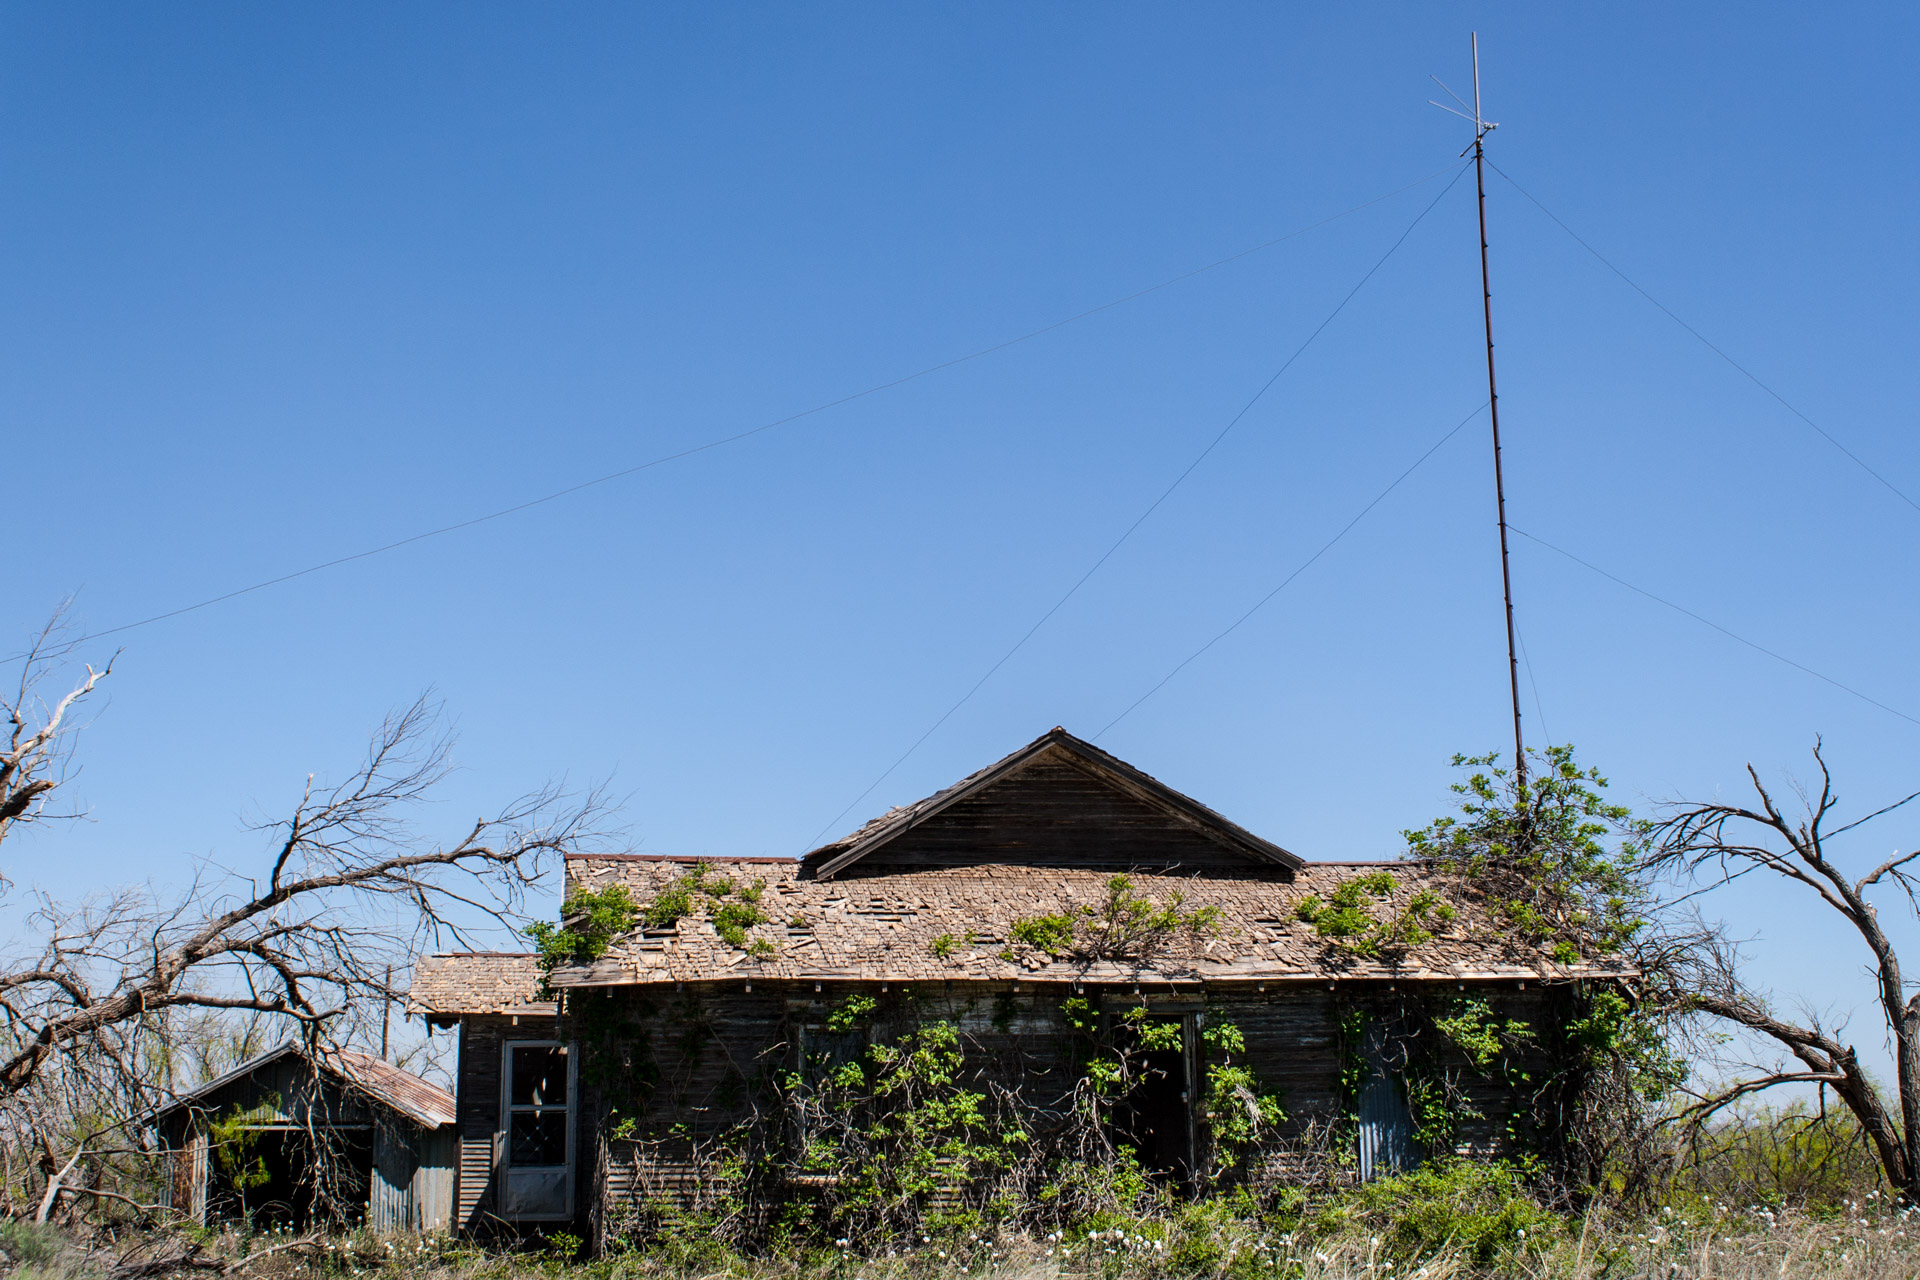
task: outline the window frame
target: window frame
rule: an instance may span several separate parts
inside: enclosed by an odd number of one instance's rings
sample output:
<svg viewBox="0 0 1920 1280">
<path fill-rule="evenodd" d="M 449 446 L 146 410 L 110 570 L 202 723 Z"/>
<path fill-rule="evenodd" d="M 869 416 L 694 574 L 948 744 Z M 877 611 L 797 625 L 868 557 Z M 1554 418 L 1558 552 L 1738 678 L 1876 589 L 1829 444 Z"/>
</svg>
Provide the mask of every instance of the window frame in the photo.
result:
<svg viewBox="0 0 1920 1280">
<path fill-rule="evenodd" d="M 806 1121 L 804 1101 L 810 1100 L 825 1073 L 815 1078 L 808 1061 L 809 1051 L 818 1040 L 831 1037 L 852 1048 L 854 1053 L 843 1061 L 860 1061 L 872 1043 L 871 1028 L 866 1026 L 839 1031 L 830 1030 L 823 1016 L 801 1022 L 794 1037 L 796 1053 L 796 1075 L 803 1105 L 796 1107 L 792 1115 L 791 1127 L 796 1149 L 803 1150 L 810 1135 Z"/>
</svg>

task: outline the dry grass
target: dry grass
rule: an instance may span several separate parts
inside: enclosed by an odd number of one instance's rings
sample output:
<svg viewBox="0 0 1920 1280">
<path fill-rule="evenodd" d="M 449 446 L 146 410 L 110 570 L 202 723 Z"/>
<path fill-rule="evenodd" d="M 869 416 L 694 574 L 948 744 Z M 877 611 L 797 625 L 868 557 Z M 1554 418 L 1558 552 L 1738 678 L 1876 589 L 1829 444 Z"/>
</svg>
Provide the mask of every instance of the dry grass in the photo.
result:
<svg viewBox="0 0 1920 1280">
<path fill-rule="evenodd" d="M 666 1280 L 1078 1280 L 1168 1280 L 1189 1276 L 1239 1280 L 1480 1280 L 1833 1280 L 1909 1280 L 1920 1275 L 1920 1216 L 1892 1212 L 1822 1218 L 1744 1211 L 1702 1211 L 1690 1219 L 1671 1211 L 1633 1222 L 1573 1221 L 1546 1239 L 1531 1240 L 1482 1267 L 1452 1248 L 1396 1263 L 1378 1237 L 1269 1234 L 1256 1221 L 1221 1226 L 1201 1252 L 1188 1240 L 1120 1226 L 1074 1239 L 1018 1237 L 955 1241 L 922 1240 L 870 1259 L 835 1250 L 757 1260 L 734 1256 L 705 1259 L 670 1247 L 578 1264 L 537 1252 L 491 1253 L 443 1239 L 350 1237 L 334 1240 L 323 1255 L 300 1259 L 283 1253 L 249 1265 L 245 1257 L 270 1241 L 229 1235 L 207 1240 L 209 1252 L 231 1260 L 239 1273 L 267 1280 Z M 0 1223 L 0 1271 L 13 1280 L 111 1280 L 117 1264 L 149 1256 L 159 1240 L 83 1243 L 58 1232 Z"/>
</svg>

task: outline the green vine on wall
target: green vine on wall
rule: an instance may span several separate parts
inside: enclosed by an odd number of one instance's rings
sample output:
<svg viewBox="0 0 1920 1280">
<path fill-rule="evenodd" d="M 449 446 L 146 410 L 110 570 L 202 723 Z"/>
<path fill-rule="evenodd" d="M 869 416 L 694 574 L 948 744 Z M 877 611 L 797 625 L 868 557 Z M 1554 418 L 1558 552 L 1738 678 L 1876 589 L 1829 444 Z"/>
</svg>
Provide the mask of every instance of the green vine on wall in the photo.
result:
<svg viewBox="0 0 1920 1280">
<path fill-rule="evenodd" d="M 1527 1021 L 1510 1017 L 1502 1020 L 1494 1014 L 1488 1001 L 1482 998 L 1467 998 L 1453 1002 L 1450 1014 L 1433 1018 L 1434 1028 L 1464 1056 L 1478 1074 L 1485 1075 L 1498 1064 L 1502 1064 L 1511 1052 L 1535 1039 L 1535 1031 Z"/>
<path fill-rule="evenodd" d="M 1224 1020 L 1210 1021 L 1200 1035 L 1209 1057 L 1206 1067 L 1207 1085 L 1204 1109 L 1213 1146 L 1213 1160 L 1208 1180 L 1216 1181 L 1239 1163 L 1244 1153 L 1262 1139 L 1272 1136 L 1288 1120 L 1280 1093 L 1263 1090 L 1251 1067 L 1234 1059 L 1246 1052 L 1244 1034 L 1234 1022 Z"/>
<path fill-rule="evenodd" d="M 1342 1008 L 1337 1018 L 1338 1077 L 1335 1133 L 1342 1137 L 1350 1137 L 1357 1132 L 1359 1116 L 1359 1101 L 1372 1071 L 1364 1053 L 1364 1045 L 1371 1019 L 1367 1010 L 1360 1006 Z"/>
<path fill-rule="evenodd" d="M 787 1073 L 782 1082 L 789 1109 L 797 1117 L 802 1137 L 794 1160 L 800 1174 L 822 1180 L 833 1189 L 823 1207 L 829 1219 L 842 1229 L 863 1230 L 915 1220 L 936 1195 L 953 1187 L 965 1187 L 1009 1167 L 1030 1138 L 1017 1124 L 991 1114 L 989 1094 L 962 1084 L 965 1053 L 957 1026 L 945 1019 L 912 1020 L 894 1035 L 872 1035 L 881 1007 L 872 995 L 853 994 L 831 1008 L 824 1029 L 838 1037 L 865 1031 L 872 1037 L 856 1051 L 838 1057 L 832 1050 L 810 1050 L 800 1069 Z"/>
</svg>

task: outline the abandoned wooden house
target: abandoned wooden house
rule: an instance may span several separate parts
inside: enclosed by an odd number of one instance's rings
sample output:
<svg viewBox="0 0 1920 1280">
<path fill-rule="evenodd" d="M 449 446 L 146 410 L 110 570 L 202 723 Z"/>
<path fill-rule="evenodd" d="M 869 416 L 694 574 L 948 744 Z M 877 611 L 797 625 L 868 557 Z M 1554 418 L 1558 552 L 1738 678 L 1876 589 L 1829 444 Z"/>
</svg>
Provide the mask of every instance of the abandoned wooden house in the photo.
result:
<svg viewBox="0 0 1920 1280">
<path fill-rule="evenodd" d="M 1195 1191 L 1231 1179 L 1364 1179 L 1438 1153 L 1488 1155 L 1557 1142 L 1541 1091 L 1565 1056 L 1556 1037 L 1584 993 L 1621 979 L 1620 971 L 1516 941 L 1457 883 L 1422 862 L 1309 862 L 1058 728 L 976 774 L 799 858 L 571 857 L 565 883 L 572 903 L 627 901 L 638 911 L 620 936 L 592 939 L 545 977 L 532 954 L 453 954 L 423 958 L 414 975 L 409 1007 L 459 1034 L 456 1219 L 463 1228 L 579 1220 L 599 1240 L 674 1205 L 734 1192 L 749 1177 L 775 1202 L 817 1193 L 847 1178 L 851 1133 L 842 1116 L 871 1105 L 909 1056 L 875 1052 L 932 1025 L 949 1029 L 955 1084 L 977 1094 L 968 1124 L 990 1123 L 1027 1145 L 1102 1142 L 1152 1176 Z M 1000 1155 L 992 1134 L 971 1146 L 919 1131 L 951 1181 L 963 1167 L 1044 1180 L 1050 1164 Z M 861 1167 L 878 1178 L 926 1154 L 901 1148 Z M 1471 1052 L 1433 1030 L 1465 1021 L 1478 1029 Z"/>
<path fill-rule="evenodd" d="M 243 1222 L 256 1226 L 305 1226 L 327 1207 L 347 1222 L 383 1232 L 447 1229 L 452 1205 L 455 1103 L 448 1091 L 374 1056 L 343 1050 L 312 1056 L 294 1043 L 261 1054 L 152 1113 L 150 1125 L 158 1147 L 167 1154 L 169 1203 L 195 1223 Z"/>
</svg>

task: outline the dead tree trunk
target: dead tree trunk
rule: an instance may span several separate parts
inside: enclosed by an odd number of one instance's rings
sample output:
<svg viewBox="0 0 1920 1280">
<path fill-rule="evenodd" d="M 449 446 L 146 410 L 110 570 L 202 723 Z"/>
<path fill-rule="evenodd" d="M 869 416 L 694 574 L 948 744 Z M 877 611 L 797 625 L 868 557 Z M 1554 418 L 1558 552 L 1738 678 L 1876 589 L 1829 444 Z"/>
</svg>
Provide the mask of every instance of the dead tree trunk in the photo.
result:
<svg viewBox="0 0 1920 1280">
<path fill-rule="evenodd" d="M 1799 1023 L 1783 1017 L 1741 981 L 1737 953 L 1726 945 L 1704 948 L 1697 963 L 1675 978 L 1670 997 L 1682 1007 L 1735 1024 L 1783 1049 L 1800 1067 L 1756 1071 L 1700 1098 L 1680 1114 L 1681 1123 L 1698 1126 L 1734 1102 L 1782 1084 L 1812 1083 L 1831 1088 L 1860 1123 L 1891 1186 L 1910 1203 L 1920 1204 L 1920 995 L 1908 998 L 1900 957 L 1879 920 L 1874 890 L 1898 892 L 1916 909 L 1916 880 L 1909 872 L 1920 851 L 1898 852 L 1857 875 L 1847 869 L 1826 843 L 1920 797 L 1920 791 L 1829 831 L 1826 826 L 1838 800 L 1818 743 L 1813 752 L 1821 776 L 1818 793 L 1805 795 L 1802 813 L 1789 819 L 1751 766 L 1747 770 L 1758 799 L 1757 808 L 1717 802 L 1679 805 L 1655 830 L 1649 867 L 1713 886 L 1753 872 L 1772 873 L 1847 921 L 1861 940 L 1870 958 L 1878 1007 L 1895 1056 L 1897 1096 L 1891 1103 L 1880 1095 L 1853 1047 L 1811 1018 Z"/>
</svg>

